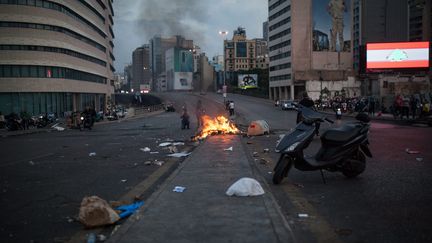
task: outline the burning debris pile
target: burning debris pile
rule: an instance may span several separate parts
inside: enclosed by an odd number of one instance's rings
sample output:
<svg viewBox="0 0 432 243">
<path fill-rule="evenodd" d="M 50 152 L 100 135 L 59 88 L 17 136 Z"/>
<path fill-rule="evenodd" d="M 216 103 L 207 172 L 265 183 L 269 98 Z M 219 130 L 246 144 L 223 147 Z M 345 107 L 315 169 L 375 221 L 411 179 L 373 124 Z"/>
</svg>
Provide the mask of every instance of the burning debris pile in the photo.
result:
<svg viewBox="0 0 432 243">
<path fill-rule="evenodd" d="M 194 137 L 193 136 L 193 140 L 203 139 L 210 135 L 223 134 L 239 134 L 240 130 L 224 116 L 219 116 L 213 119 L 209 116 L 206 115 L 202 117 L 202 119 L 203 123 L 201 131 Z"/>
</svg>

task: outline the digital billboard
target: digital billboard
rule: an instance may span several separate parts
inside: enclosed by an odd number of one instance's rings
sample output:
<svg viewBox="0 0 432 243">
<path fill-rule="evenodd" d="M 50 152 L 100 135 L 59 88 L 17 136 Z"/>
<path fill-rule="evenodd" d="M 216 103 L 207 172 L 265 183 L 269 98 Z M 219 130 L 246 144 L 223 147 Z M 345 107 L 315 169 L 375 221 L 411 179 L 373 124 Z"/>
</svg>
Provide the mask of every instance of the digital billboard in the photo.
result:
<svg viewBox="0 0 432 243">
<path fill-rule="evenodd" d="M 351 46 L 351 16 L 350 12 L 351 6 L 351 0 L 312 0 L 313 27 L 313 38 L 312 43 L 313 47 L 313 51 L 328 52 L 350 52 Z"/>
<path fill-rule="evenodd" d="M 175 72 L 174 74 L 174 78 L 173 82 L 174 82 L 173 86 L 173 90 L 192 90 L 192 83 L 193 73 L 191 72 Z"/>
<path fill-rule="evenodd" d="M 429 68 L 429 42 L 395 42 L 391 43 L 368 43 L 366 46 L 366 69 L 395 69 L 399 68 L 403 69 L 410 68 Z"/>
<path fill-rule="evenodd" d="M 258 88 L 258 75 L 256 74 L 241 74 L 239 75 L 238 76 L 238 87 L 242 89 Z"/>
</svg>

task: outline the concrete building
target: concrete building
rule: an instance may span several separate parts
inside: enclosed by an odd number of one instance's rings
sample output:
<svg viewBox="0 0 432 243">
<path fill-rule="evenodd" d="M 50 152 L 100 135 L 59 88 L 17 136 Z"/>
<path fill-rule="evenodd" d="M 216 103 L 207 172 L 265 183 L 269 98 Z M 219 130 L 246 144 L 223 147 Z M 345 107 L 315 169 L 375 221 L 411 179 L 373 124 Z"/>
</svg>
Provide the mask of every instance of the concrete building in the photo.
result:
<svg viewBox="0 0 432 243">
<path fill-rule="evenodd" d="M 409 41 L 432 41 L 432 0 L 409 0 L 409 13 L 408 11 L 409 19 Z"/>
<path fill-rule="evenodd" d="M 132 63 L 133 77 L 131 85 L 131 89 L 132 89 L 136 92 L 140 92 L 142 87 L 150 87 L 151 82 L 150 59 L 150 49 L 149 45 L 143 45 L 133 51 L 132 56 Z"/>
<path fill-rule="evenodd" d="M 321 91 L 331 83 L 334 90 L 330 90 L 332 95 L 343 89 L 349 89 L 353 95 L 359 93 L 359 84 L 352 84 L 350 88 L 343 85 L 348 83 L 348 77 L 353 76 L 352 68 L 351 39 L 351 26 L 349 22 L 350 11 L 348 6 L 339 0 L 324 1 L 316 0 L 269 0 L 269 56 L 270 62 L 269 95 L 270 99 L 298 99 L 303 92 L 307 92 L 313 99 L 319 99 Z M 318 82 L 320 85 L 318 90 L 307 90 L 316 85 L 308 85 L 309 82 L 313 83 Z"/>
<path fill-rule="evenodd" d="M 197 60 L 199 63 L 199 69 L 194 74 L 194 88 L 193 86 L 194 91 L 201 92 L 205 92 L 216 91 L 217 86 L 215 68 L 212 62 L 210 62 L 208 58 L 205 54 L 206 53 L 201 53 L 198 59 Z M 218 85 L 222 85 L 222 82 L 221 84 Z"/>
<path fill-rule="evenodd" d="M 178 91 L 193 90 L 193 52 L 189 49 L 182 48 L 176 47 L 167 50 L 165 54 L 165 63 L 166 71 L 165 69 L 166 81 L 166 85 L 167 91 Z"/>
<path fill-rule="evenodd" d="M 222 89 L 224 82 L 223 76 L 224 74 L 224 56 L 222 55 L 217 55 L 212 58 L 211 64 L 215 73 L 216 90 Z"/>
<path fill-rule="evenodd" d="M 193 55 L 193 60 L 194 60 L 193 64 L 194 66 L 193 71 L 194 73 L 198 72 L 199 68 L 199 64 L 200 64 L 199 60 L 201 55 L 202 54 L 201 49 L 199 46 L 195 45 L 192 51 Z"/>
<path fill-rule="evenodd" d="M 149 41 L 150 45 L 150 67 L 152 74 L 152 80 L 158 80 L 158 76 L 164 73 L 166 69 L 165 64 L 165 59 L 166 61 L 165 55 L 166 51 L 171 48 L 176 47 L 192 50 L 194 48 L 192 40 L 187 40 L 181 36 L 174 36 L 166 38 L 159 36 L 155 36 Z M 160 91 L 155 89 L 156 87 L 156 82 L 152 82 L 152 90 Z"/>
<path fill-rule="evenodd" d="M 246 32 L 244 28 L 239 27 L 234 32 L 232 40 L 224 40 L 224 47 L 225 67 L 227 72 L 234 72 L 242 70 L 247 70 L 255 68 L 256 64 L 256 40 L 248 40 L 246 37 Z"/>
<path fill-rule="evenodd" d="M 269 23 L 270 22 L 267 21 L 263 22 L 263 39 L 266 41 L 268 41 L 269 27 Z"/>
<path fill-rule="evenodd" d="M 106 108 L 114 91 L 114 67 L 113 42 L 114 34 L 112 29 L 114 13 L 111 0 L 65 1 L 28 0 L 16 1 L 0 0 L 0 111 L 4 114 L 25 111 L 32 114 L 38 114 L 48 112 L 53 112 L 61 116 L 66 112 L 82 110 L 87 106 L 92 106 L 99 110 Z"/>
<path fill-rule="evenodd" d="M 353 25 L 353 45 L 354 69 L 358 72 L 363 72 L 365 71 L 360 69 L 364 66 L 362 58 L 365 51 L 364 48 L 367 43 L 378 42 L 399 42 L 408 41 L 408 21 L 407 0 L 394 0 L 390 2 L 386 0 L 353 0 L 353 13 L 352 17 Z"/>
<path fill-rule="evenodd" d="M 255 41 L 255 47 L 256 61 L 255 68 L 264 69 L 268 69 L 269 67 L 268 45 L 268 41 L 265 40 L 267 39 L 256 38 Z"/>
<path fill-rule="evenodd" d="M 133 78 L 132 64 L 129 64 L 124 67 L 125 82 L 122 86 L 122 90 L 125 91 L 130 91 L 131 87 L 131 85 Z"/>
<path fill-rule="evenodd" d="M 222 55 L 215 55 L 214 57 L 213 55 L 212 62 L 213 66 L 215 67 L 215 71 L 223 71 L 224 69 L 224 56 Z"/>
<path fill-rule="evenodd" d="M 431 41 L 431 0 L 395 0 L 390 2 L 385 0 L 353 0 L 353 43 L 354 69 L 358 75 L 357 79 L 361 81 L 361 94 L 367 96 L 373 96 L 379 99 L 385 107 L 391 106 L 395 96 L 398 94 L 406 95 L 431 93 L 430 79 L 431 73 L 425 70 L 407 69 L 377 70 L 373 72 L 365 69 L 366 55 L 365 47 L 367 43 L 382 42 L 430 41 Z"/>
</svg>

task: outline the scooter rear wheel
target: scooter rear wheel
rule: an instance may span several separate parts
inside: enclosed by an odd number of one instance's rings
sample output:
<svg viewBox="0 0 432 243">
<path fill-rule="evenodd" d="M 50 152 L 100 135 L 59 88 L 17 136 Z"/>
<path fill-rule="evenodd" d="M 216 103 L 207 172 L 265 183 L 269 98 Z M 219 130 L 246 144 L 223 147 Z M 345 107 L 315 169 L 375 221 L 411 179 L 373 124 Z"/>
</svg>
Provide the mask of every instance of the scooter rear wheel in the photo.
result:
<svg viewBox="0 0 432 243">
<path fill-rule="evenodd" d="M 364 171 L 366 167 L 366 158 L 364 154 L 360 151 L 356 151 L 358 152 L 351 158 L 346 161 L 342 169 L 342 173 L 348 178 L 353 178 L 364 172 Z"/>
<path fill-rule="evenodd" d="M 274 170 L 274 172 L 272 180 L 274 185 L 280 184 L 282 180 L 287 174 L 291 166 L 290 160 L 285 155 L 281 155 Z"/>
</svg>

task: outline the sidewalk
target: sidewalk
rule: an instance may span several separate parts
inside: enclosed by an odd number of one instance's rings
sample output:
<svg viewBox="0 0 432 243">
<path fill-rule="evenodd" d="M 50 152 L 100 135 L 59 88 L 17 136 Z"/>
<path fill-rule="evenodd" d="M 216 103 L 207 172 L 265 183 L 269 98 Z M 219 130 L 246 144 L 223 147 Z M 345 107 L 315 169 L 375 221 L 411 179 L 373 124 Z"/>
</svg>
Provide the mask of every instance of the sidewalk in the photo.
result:
<svg viewBox="0 0 432 243">
<path fill-rule="evenodd" d="M 382 113 L 379 117 L 377 112 L 374 116 L 370 115 L 369 116 L 371 120 L 378 121 L 388 121 L 401 124 L 427 124 L 427 118 L 419 119 L 421 118 L 416 118 L 415 120 L 411 119 L 401 119 L 399 118 L 395 119 L 393 115 L 388 113 Z M 323 110 L 319 111 L 319 112 L 327 114 L 332 116 L 334 117 L 330 119 L 335 119 L 335 112 L 334 112 L 330 110 L 321 111 Z M 350 114 L 344 113 L 343 112 L 342 117 L 352 117 L 354 118 L 358 113 L 359 112 L 355 112 Z"/>
<path fill-rule="evenodd" d="M 145 203 L 143 207 L 123 224 L 108 242 L 214 242 L 295 242 L 291 230 L 279 210 L 278 206 L 264 181 L 250 164 L 239 136 L 213 136 L 206 139 L 183 163 Z M 263 187 L 266 193 L 262 196 L 252 197 L 230 197 L 224 194 L 229 186 L 242 177 L 249 177 L 257 179 Z M 174 186 L 183 186 L 187 189 L 181 193 L 173 192 Z M 223 151 L 232 146 L 234 151 Z"/>
</svg>

